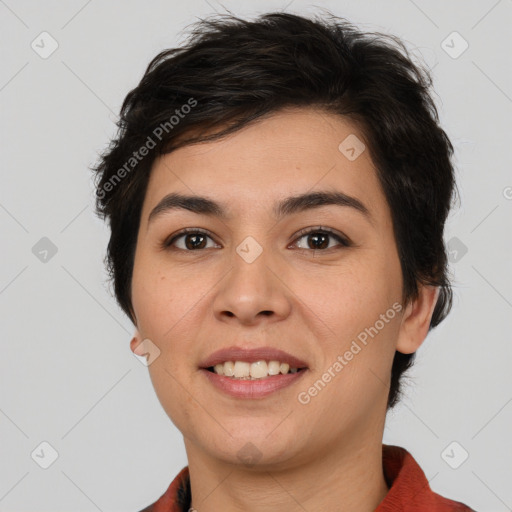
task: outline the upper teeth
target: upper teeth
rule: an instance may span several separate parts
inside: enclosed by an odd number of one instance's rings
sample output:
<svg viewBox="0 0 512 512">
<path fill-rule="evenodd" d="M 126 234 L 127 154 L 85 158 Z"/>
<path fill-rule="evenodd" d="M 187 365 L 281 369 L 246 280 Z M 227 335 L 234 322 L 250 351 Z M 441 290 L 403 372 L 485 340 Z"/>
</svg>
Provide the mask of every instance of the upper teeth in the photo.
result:
<svg viewBox="0 0 512 512">
<path fill-rule="evenodd" d="M 214 369 L 215 373 L 229 377 L 242 378 L 249 378 L 256 379 L 279 374 L 295 373 L 299 370 L 296 368 L 290 368 L 289 364 L 276 361 L 268 361 L 261 360 L 252 363 L 241 361 L 228 361 L 223 363 L 215 364 Z"/>
</svg>

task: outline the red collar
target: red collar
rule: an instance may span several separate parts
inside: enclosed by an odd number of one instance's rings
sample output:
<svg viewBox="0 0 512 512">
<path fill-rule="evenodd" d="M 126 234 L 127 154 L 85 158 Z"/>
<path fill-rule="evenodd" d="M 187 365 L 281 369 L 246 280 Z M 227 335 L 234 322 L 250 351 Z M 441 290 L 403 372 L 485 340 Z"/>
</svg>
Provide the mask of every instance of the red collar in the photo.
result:
<svg viewBox="0 0 512 512">
<path fill-rule="evenodd" d="M 451 500 L 434 493 L 431 489 L 424 473 L 411 454 L 404 448 L 397 446 L 383 444 L 383 469 L 387 484 L 390 489 L 375 511 L 380 512 L 471 512 L 475 511 L 463 503 Z"/>
<path fill-rule="evenodd" d="M 404 448 L 397 446 L 383 444 L 383 467 L 385 477 L 390 490 L 374 512 L 476 512 L 463 503 L 445 498 L 433 492 L 422 470 L 411 454 Z M 185 466 L 174 479 L 164 494 L 154 503 L 140 512 L 187 512 L 190 505 L 190 486 L 188 466 Z"/>
</svg>

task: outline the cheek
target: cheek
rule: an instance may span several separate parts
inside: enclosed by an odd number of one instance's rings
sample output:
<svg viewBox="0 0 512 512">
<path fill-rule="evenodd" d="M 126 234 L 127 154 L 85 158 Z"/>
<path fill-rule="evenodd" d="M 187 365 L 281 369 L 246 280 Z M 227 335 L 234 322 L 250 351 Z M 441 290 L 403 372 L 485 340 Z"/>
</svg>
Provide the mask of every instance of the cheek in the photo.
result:
<svg viewBox="0 0 512 512">
<path fill-rule="evenodd" d="M 137 328 L 143 338 L 149 338 L 160 350 L 159 356 L 149 365 L 148 369 L 153 386 L 158 399 L 171 420 L 180 429 L 184 429 L 189 421 L 187 417 L 195 407 L 193 401 L 186 390 L 190 388 L 190 369 L 188 365 L 194 361 L 192 344 L 186 341 L 194 334 L 190 329 L 190 322 L 194 312 L 192 306 L 198 300 L 188 291 L 194 288 L 193 283 L 187 283 L 185 287 L 182 279 L 174 273 L 164 272 L 154 261 L 146 262 L 142 256 L 135 261 L 132 283 L 132 302 L 137 319 Z"/>
<path fill-rule="evenodd" d="M 131 289 L 133 307 L 137 318 L 138 328 L 142 335 L 149 337 L 161 338 L 172 326 L 180 316 L 183 316 L 183 301 L 178 300 L 176 290 L 180 290 L 179 296 L 183 297 L 182 291 L 179 287 L 179 283 L 174 282 L 172 273 L 163 271 L 162 265 L 146 256 L 142 250 L 135 257 Z"/>
<path fill-rule="evenodd" d="M 310 310 L 309 317 L 313 312 L 319 324 L 323 323 L 326 328 L 326 335 L 344 340 L 357 335 L 360 330 L 373 324 L 378 319 L 380 314 L 384 314 L 400 296 L 401 279 L 397 274 L 395 266 L 380 258 L 371 258 L 363 256 L 353 259 L 344 267 L 325 269 L 317 273 L 302 274 L 294 278 L 294 291 L 301 300 Z"/>
<path fill-rule="evenodd" d="M 331 400 L 351 406 L 351 396 L 360 397 L 360 389 L 366 389 L 369 402 L 387 391 L 385 385 L 388 381 L 400 322 L 401 277 L 397 261 L 387 260 L 369 252 L 355 260 L 344 270 L 332 272 L 329 279 L 302 279 L 301 297 L 307 306 L 303 313 L 315 326 L 310 328 L 317 334 L 318 343 L 322 347 L 314 377 L 318 379 L 325 372 L 335 373 L 337 377 L 332 379 L 332 395 L 326 394 L 317 403 L 327 407 Z"/>
<path fill-rule="evenodd" d="M 195 366 L 196 358 L 194 340 L 198 338 L 198 331 L 202 326 L 201 318 L 206 314 L 204 310 L 205 304 L 201 300 L 211 286 L 198 272 L 190 272 L 185 269 L 179 270 L 166 268 L 165 262 L 159 262 L 157 258 L 146 258 L 142 255 L 135 261 L 132 283 L 132 301 L 137 319 L 137 328 L 143 338 L 149 338 L 160 349 L 160 357 L 150 368 L 150 372 L 158 376 L 157 385 L 169 386 L 168 380 L 172 380 L 163 368 L 173 375 L 187 376 Z"/>
</svg>

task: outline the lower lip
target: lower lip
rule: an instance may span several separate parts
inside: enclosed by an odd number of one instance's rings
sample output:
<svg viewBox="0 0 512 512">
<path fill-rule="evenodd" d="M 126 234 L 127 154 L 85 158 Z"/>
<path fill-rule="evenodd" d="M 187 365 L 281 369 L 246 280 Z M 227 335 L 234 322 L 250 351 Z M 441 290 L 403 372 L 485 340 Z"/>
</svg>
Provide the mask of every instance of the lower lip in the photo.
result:
<svg viewBox="0 0 512 512">
<path fill-rule="evenodd" d="M 219 375 L 206 369 L 199 369 L 215 387 L 225 393 L 235 398 L 254 399 L 262 398 L 287 387 L 298 381 L 308 369 L 301 370 L 295 373 L 281 374 L 261 379 L 253 380 L 247 380 L 235 379 Z"/>
</svg>

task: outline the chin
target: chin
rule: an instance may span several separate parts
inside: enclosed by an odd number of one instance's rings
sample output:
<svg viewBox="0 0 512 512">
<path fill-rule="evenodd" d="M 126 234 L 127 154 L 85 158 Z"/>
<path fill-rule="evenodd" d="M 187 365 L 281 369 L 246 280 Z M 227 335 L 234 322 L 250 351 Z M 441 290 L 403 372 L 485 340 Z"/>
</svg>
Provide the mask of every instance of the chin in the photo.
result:
<svg viewBox="0 0 512 512">
<path fill-rule="evenodd" d="M 302 445 L 298 441 L 298 436 L 284 429 L 278 433 L 274 430 L 279 421 L 265 422 L 264 429 L 258 421 L 252 428 L 247 428 L 247 418 L 243 426 L 234 430 L 227 425 L 224 427 L 230 432 L 234 432 L 232 437 L 224 431 L 222 436 L 212 439 L 211 435 L 202 439 L 201 443 L 210 456 L 225 463 L 253 469 L 267 470 L 286 465 L 300 454 Z"/>
</svg>

